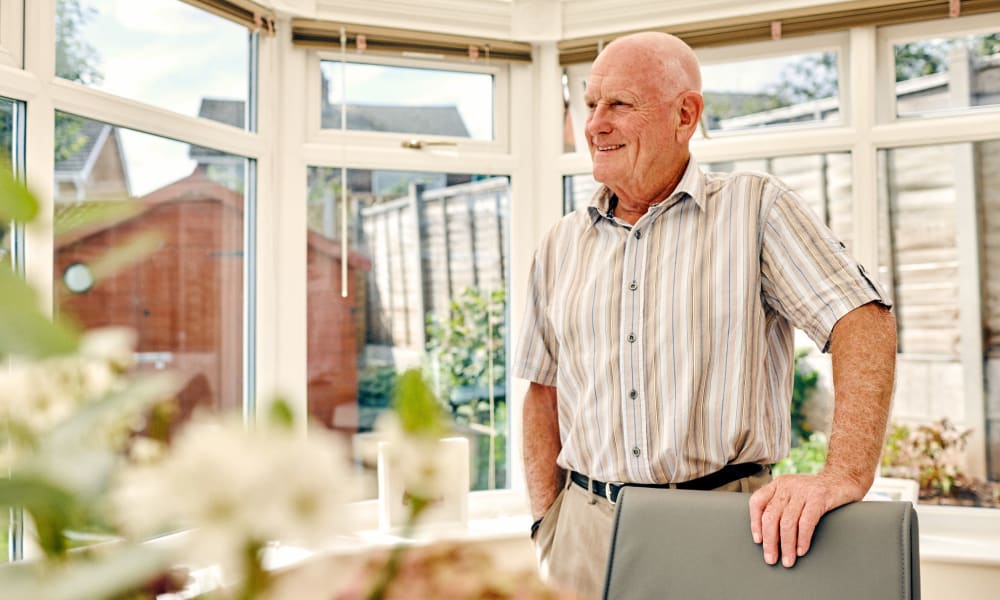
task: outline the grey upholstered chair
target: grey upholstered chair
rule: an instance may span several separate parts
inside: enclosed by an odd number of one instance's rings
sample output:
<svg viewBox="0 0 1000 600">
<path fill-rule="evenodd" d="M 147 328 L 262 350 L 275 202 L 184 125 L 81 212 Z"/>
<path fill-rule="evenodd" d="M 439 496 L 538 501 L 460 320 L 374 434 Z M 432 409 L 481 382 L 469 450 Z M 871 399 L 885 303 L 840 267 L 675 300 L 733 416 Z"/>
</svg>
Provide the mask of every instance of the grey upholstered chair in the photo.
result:
<svg viewBox="0 0 1000 600">
<path fill-rule="evenodd" d="M 792 569 L 764 564 L 761 547 L 753 543 L 749 528 L 748 494 L 651 489 L 634 487 L 625 489 L 619 498 L 605 585 L 605 600 L 715 600 L 730 599 L 803 600 L 920 600 L 917 522 L 916 512 L 910 502 L 863 502 L 844 506 L 825 515 L 816 530 L 811 549 Z"/>
</svg>

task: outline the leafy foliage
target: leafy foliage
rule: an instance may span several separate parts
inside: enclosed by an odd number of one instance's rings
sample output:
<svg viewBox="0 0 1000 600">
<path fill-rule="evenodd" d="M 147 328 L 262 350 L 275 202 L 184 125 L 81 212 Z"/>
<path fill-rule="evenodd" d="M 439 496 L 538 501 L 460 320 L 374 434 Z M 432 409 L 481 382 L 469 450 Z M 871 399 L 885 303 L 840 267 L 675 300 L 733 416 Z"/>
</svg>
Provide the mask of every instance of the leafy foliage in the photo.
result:
<svg viewBox="0 0 1000 600">
<path fill-rule="evenodd" d="M 967 483 L 968 479 L 957 461 L 960 454 L 964 449 L 972 429 L 960 430 L 946 418 L 934 422 L 920 425 L 914 428 L 899 423 L 891 425 L 881 460 L 882 475 L 914 479 L 919 483 L 921 497 L 929 497 L 939 495 L 947 496 L 952 494 L 957 486 Z"/>
<path fill-rule="evenodd" d="M 80 355 L 78 368 L 70 354 L 82 349 L 78 330 L 65 323 L 51 320 L 43 313 L 36 292 L 6 265 L 0 266 L 0 357 L 18 358 L 17 370 L 4 371 L 6 388 L 0 410 L 0 456 L 7 477 L 0 478 L 0 507 L 21 508 L 32 516 L 38 543 L 50 561 L 12 565 L 0 571 L 0 589 L 12 597 L 81 598 L 108 598 L 129 591 L 167 567 L 167 558 L 158 550 L 123 544 L 94 558 L 84 553 L 70 555 L 72 529 L 85 529 L 102 523 L 103 496 L 127 436 L 116 435 L 136 414 L 170 394 L 170 385 L 161 379 L 138 379 L 124 383 L 93 386 L 95 381 L 106 380 L 94 361 Z M 25 224 L 36 216 L 38 203 L 30 191 L 17 181 L 8 168 L 0 168 L 0 215 Z M 47 377 L 58 394 L 87 398 L 75 411 L 63 409 L 81 398 L 47 397 L 39 409 L 49 409 L 51 419 L 43 419 L 31 408 L 35 390 L 11 386 L 15 373 L 24 374 L 42 358 L 36 369 L 47 370 Z M 90 381 L 98 396 L 91 398 L 82 393 L 89 375 L 98 378 Z M 106 367 L 117 364 L 113 353 L 102 356 Z"/>
<path fill-rule="evenodd" d="M 806 348 L 797 350 L 795 354 L 795 361 L 791 408 L 792 446 L 796 446 L 809 439 L 813 432 L 812 426 L 808 423 L 804 408 L 806 403 L 818 387 L 819 373 L 808 366 L 802 359 L 809 354 L 810 349 Z"/>
<path fill-rule="evenodd" d="M 359 374 L 358 389 L 358 401 L 359 407 L 387 408 L 396 394 L 397 373 L 395 367 L 390 365 L 369 365 Z"/>
<path fill-rule="evenodd" d="M 894 49 L 895 63 L 895 76 L 897 82 L 903 81 L 940 72 L 944 69 L 947 63 L 948 44 L 941 40 L 929 40 L 896 45 Z"/>
<path fill-rule="evenodd" d="M 101 83 L 103 77 L 98 68 L 100 61 L 96 49 L 80 37 L 78 28 L 94 16 L 94 10 L 82 7 L 79 0 L 56 0 L 56 76 L 85 84 Z"/>
<path fill-rule="evenodd" d="M 0 266 L 0 357 L 13 355 L 37 358 L 72 352 L 76 349 L 77 334 L 72 326 L 64 321 L 53 321 L 41 310 L 39 300 L 34 290 L 5 264 Z M 23 223 L 30 222 L 38 213 L 38 202 L 28 189 L 15 178 L 10 169 L 0 165 L 0 220 L 10 220 Z"/>
<path fill-rule="evenodd" d="M 420 370 L 416 369 L 410 369 L 400 375 L 397 383 L 394 407 L 405 434 L 438 439 L 447 431 L 447 418 L 443 415 L 441 406 L 430 387 L 426 382 Z"/>
<path fill-rule="evenodd" d="M 772 472 L 775 476 L 789 474 L 811 474 L 818 473 L 824 465 L 827 457 L 828 447 L 828 441 L 826 435 L 821 432 L 816 432 L 811 434 L 807 440 L 790 450 L 789 456 L 772 466 Z"/>
<path fill-rule="evenodd" d="M 832 52 L 805 55 L 801 60 L 789 64 L 784 67 L 781 74 L 781 81 L 771 89 L 771 94 L 777 99 L 779 106 L 785 106 L 817 99 L 838 96 L 837 54 Z"/>
<path fill-rule="evenodd" d="M 56 75 L 61 78 L 89 85 L 102 82 L 103 76 L 99 69 L 100 61 L 96 49 L 80 36 L 80 27 L 95 15 L 93 10 L 84 8 L 78 0 L 56 0 Z M 77 116 L 56 112 L 55 123 L 55 142 L 54 153 L 56 162 L 66 159 L 82 148 L 87 142 L 87 138 L 83 131 L 84 120 Z"/>
<path fill-rule="evenodd" d="M 432 315 L 428 317 L 428 352 L 437 358 L 439 374 L 443 389 L 449 394 L 456 389 L 466 387 L 486 389 L 502 384 L 506 379 L 506 321 L 505 317 L 506 305 L 505 293 L 503 289 L 486 292 L 470 286 L 450 302 L 448 319 L 442 320 Z"/>
</svg>

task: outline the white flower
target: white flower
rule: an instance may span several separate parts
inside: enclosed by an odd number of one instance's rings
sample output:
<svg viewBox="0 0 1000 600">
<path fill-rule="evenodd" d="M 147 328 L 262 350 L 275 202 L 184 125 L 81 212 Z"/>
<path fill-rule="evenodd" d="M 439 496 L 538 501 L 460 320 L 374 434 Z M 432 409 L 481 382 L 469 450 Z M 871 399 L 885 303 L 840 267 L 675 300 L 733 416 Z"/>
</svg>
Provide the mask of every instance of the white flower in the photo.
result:
<svg viewBox="0 0 1000 600">
<path fill-rule="evenodd" d="M 9 368 L 0 370 L 0 420 L 7 419 L 17 421 L 37 433 L 43 433 L 71 415 L 81 406 L 104 397 L 120 384 L 119 375 L 130 363 L 135 336 L 130 330 L 123 328 L 105 328 L 89 331 L 82 337 L 80 350 L 77 354 L 27 362 L 13 362 Z"/>
<path fill-rule="evenodd" d="M 89 330 L 81 337 L 79 355 L 92 361 L 106 364 L 119 371 L 125 371 L 134 364 L 134 356 L 133 349 L 136 345 L 137 337 L 133 329 L 125 327 L 106 327 Z"/>
<path fill-rule="evenodd" d="M 324 541 L 343 529 L 339 517 L 355 486 L 339 439 L 326 430 L 311 430 L 307 437 L 289 430 L 267 429 L 247 431 L 239 420 L 192 422 L 181 432 L 164 461 L 127 470 L 114 493 L 114 501 L 123 529 L 136 536 L 150 535 L 168 528 L 193 527 L 188 555 L 196 564 L 221 564 L 228 571 L 236 573 L 247 545 L 275 540 L 306 544 Z"/>
<path fill-rule="evenodd" d="M 167 447 L 163 442 L 144 436 L 137 436 L 130 441 L 128 448 L 129 459 L 133 464 L 140 465 L 151 465 L 164 458 L 167 451 Z"/>
</svg>

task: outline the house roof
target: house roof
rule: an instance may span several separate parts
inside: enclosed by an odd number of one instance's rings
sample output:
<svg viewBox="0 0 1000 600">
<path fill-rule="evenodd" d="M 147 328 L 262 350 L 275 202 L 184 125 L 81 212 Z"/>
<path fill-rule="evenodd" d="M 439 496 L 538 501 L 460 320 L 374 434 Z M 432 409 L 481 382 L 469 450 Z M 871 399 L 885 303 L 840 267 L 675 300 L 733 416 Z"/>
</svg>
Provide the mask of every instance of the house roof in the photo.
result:
<svg viewBox="0 0 1000 600">
<path fill-rule="evenodd" d="M 246 113 L 244 101 L 240 100 L 209 98 L 203 98 L 197 116 L 217 122 L 233 126 L 242 130 L 245 126 L 245 119 Z M 189 149 L 189 157 L 198 162 L 214 162 L 210 159 L 221 157 L 232 159 L 243 160 L 227 153 L 214 149 L 191 145 Z"/>
<path fill-rule="evenodd" d="M 199 109 L 198 116 L 204 118 L 236 127 L 241 129 L 245 127 L 245 102 L 241 100 L 203 98 Z"/>
<path fill-rule="evenodd" d="M 452 105 L 430 106 L 396 106 L 347 104 L 347 129 L 352 130 L 441 135 L 456 137 L 469 137 L 469 132 L 456 106 Z M 322 119 L 322 127 L 339 129 L 341 122 L 340 106 L 324 104 Z"/>
<path fill-rule="evenodd" d="M 78 134 L 84 139 L 83 145 L 71 154 L 63 159 L 56 162 L 54 170 L 58 180 L 60 175 L 67 176 L 79 174 L 92 163 L 92 156 L 100 152 L 101 146 L 111 132 L 112 126 L 105 123 L 88 119 L 79 118 L 78 120 L 81 124 Z"/>
</svg>

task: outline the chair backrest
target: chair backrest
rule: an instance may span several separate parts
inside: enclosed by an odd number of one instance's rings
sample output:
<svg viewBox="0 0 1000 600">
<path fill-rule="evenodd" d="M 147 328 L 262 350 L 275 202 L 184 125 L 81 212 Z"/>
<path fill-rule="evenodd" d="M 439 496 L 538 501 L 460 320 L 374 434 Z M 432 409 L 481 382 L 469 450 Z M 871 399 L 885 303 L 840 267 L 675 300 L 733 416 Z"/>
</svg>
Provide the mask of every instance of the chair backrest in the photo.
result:
<svg viewBox="0 0 1000 600">
<path fill-rule="evenodd" d="M 748 494 L 627 487 L 619 497 L 604 590 L 605 600 L 650 600 L 654 599 L 717 600 L 726 598 L 780 600 L 897 600 L 920 600 L 917 516 L 911 502 L 863 502 L 847 505 L 826 514 L 817 527 L 809 553 L 789 569 L 764 563 L 761 547 L 750 536 Z"/>
</svg>

